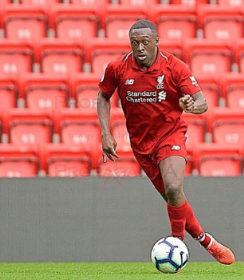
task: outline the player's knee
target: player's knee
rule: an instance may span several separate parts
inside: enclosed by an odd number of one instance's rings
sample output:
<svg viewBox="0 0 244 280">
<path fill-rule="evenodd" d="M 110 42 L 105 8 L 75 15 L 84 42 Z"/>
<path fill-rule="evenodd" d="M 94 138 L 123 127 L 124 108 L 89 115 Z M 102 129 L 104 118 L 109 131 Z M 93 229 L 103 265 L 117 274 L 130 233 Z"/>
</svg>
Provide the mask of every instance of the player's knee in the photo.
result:
<svg viewBox="0 0 244 280">
<path fill-rule="evenodd" d="M 169 184 L 166 186 L 166 190 L 165 192 L 167 197 L 170 201 L 175 200 L 176 200 L 180 197 L 182 192 L 181 187 L 181 185 L 173 184 Z"/>
</svg>

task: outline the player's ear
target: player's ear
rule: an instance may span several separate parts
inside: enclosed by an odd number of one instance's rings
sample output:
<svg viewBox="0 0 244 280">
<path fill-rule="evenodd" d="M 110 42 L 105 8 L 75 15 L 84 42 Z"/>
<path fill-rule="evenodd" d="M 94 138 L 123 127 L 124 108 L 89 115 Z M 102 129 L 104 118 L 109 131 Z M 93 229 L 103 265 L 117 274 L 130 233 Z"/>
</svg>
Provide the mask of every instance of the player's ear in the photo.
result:
<svg viewBox="0 0 244 280">
<path fill-rule="evenodd" d="M 158 45 L 159 41 L 159 37 L 156 37 L 156 45 Z"/>
</svg>

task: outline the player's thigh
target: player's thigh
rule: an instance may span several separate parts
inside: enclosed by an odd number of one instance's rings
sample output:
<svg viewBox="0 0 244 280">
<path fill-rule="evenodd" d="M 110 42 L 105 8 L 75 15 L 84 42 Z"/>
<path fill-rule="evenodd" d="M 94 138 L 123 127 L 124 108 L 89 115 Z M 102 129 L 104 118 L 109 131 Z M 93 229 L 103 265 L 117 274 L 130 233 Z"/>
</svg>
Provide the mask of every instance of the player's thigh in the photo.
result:
<svg viewBox="0 0 244 280">
<path fill-rule="evenodd" d="M 174 185 L 175 186 L 181 187 L 183 183 L 184 173 L 186 162 L 185 158 L 181 156 L 173 155 L 174 156 L 169 156 L 160 161 L 159 166 L 165 187 Z"/>
</svg>

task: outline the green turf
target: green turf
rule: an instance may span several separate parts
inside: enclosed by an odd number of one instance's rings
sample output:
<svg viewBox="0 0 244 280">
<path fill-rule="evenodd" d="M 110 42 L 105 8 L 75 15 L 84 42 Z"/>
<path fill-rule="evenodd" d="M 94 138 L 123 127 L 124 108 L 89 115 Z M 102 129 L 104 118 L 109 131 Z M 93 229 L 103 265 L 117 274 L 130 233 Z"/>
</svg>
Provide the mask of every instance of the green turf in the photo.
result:
<svg viewBox="0 0 244 280">
<path fill-rule="evenodd" d="M 3 280 L 51 280 L 55 279 L 60 280 L 87 280 L 85 279 L 115 280 L 119 279 L 124 280 L 137 280 L 178 279 L 197 280 L 201 279 L 208 280 L 232 280 L 244 279 L 244 262 L 237 262 L 230 266 L 225 266 L 215 262 L 201 263 L 190 262 L 185 268 L 181 274 L 163 274 L 159 272 L 153 267 L 152 263 L 0 263 L 0 279 Z"/>
</svg>

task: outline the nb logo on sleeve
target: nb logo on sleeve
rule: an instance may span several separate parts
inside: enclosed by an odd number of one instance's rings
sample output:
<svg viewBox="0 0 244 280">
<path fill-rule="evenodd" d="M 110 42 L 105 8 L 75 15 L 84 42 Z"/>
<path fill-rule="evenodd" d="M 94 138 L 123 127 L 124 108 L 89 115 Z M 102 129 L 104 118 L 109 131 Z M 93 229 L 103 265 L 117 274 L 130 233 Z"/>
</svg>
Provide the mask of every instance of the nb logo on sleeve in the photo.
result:
<svg viewBox="0 0 244 280">
<path fill-rule="evenodd" d="M 125 83 L 125 85 L 133 85 L 134 83 L 134 79 L 127 79 Z"/>
</svg>

